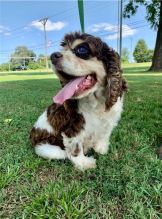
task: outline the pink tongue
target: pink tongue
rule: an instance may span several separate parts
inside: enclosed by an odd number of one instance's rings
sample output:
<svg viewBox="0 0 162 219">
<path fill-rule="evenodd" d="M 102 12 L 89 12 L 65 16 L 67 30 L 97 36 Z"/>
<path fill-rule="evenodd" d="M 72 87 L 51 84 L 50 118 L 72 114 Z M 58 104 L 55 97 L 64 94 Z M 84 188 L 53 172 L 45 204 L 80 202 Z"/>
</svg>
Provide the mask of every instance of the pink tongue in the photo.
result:
<svg viewBox="0 0 162 219">
<path fill-rule="evenodd" d="M 54 102 L 58 104 L 63 104 L 66 100 L 71 98 L 74 94 L 77 88 L 78 85 L 79 87 L 79 84 L 85 80 L 85 77 L 80 77 L 71 81 L 62 88 L 55 97 L 53 97 Z"/>
</svg>

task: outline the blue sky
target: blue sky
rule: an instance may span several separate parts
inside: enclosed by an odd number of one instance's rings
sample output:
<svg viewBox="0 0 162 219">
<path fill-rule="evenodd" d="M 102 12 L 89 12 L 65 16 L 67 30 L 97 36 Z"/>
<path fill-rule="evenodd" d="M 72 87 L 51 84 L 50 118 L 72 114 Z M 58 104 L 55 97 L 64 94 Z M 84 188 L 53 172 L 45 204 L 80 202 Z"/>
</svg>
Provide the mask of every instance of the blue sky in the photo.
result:
<svg viewBox="0 0 162 219">
<path fill-rule="evenodd" d="M 37 55 L 45 52 L 43 47 L 44 39 L 43 30 L 39 20 L 45 17 L 49 17 L 47 27 L 48 54 L 50 55 L 53 51 L 57 51 L 59 48 L 59 43 L 65 33 L 73 31 L 80 30 L 79 16 L 78 15 L 77 1 L 68 1 L 70 0 L 62 1 L 39 1 L 35 0 L 31 1 L 17 1 L 11 0 L 13 1 L 0 0 L 0 63 L 7 61 L 10 54 L 14 52 L 14 50 L 17 46 L 24 45 L 33 50 Z M 102 0 L 94 1 L 90 0 L 88 1 L 84 0 L 85 16 L 85 31 L 100 37 L 112 47 L 117 50 L 117 37 L 116 32 L 118 20 L 117 15 L 117 1 L 100 1 Z M 130 19 L 123 19 L 123 47 L 129 48 L 129 51 L 133 50 L 136 43 L 140 38 L 144 38 L 149 48 L 154 48 L 156 37 L 156 32 L 150 29 L 150 27 L 145 18 L 146 14 L 144 7 L 140 7 L 138 13 Z"/>
</svg>

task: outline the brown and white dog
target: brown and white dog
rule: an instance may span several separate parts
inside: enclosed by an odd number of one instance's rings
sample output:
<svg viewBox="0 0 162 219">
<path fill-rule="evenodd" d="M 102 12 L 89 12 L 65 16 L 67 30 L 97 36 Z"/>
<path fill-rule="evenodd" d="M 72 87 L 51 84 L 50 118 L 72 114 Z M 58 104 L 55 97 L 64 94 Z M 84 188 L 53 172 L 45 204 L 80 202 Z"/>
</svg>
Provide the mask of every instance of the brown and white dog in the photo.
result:
<svg viewBox="0 0 162 219">
<path fill-rule="evenodd" d="M 30 140 L 35 149 L 36 154 L 46 159 L 62 159 L 69 158 L 76 167 L 81 170 L 85 170 L 96 166 L 96 160 L 92 157 L 86 156 L 87 151 L 92 147 L 97 153 L 106 154 L 108 150 L 109 140 L 112 131 L 120 119 L 123 106 L 123 97 L 124 93 L 127 89 L 126 82 L 123 78 L 120 66 L 120 59 L 117 53 L 98 38 L 88 34 L 81 34 L 76 32 L 74 33 L 65 35 L 64 39 L 61 44 L 63 48 L 60 52 L 52 53 L 51 58 L 53 66 L 62 86 L 61 90 L 54 98 L 54 103 L 48 107 L 42 115 L 38 119 L 30 133 Z"/>
</svg>

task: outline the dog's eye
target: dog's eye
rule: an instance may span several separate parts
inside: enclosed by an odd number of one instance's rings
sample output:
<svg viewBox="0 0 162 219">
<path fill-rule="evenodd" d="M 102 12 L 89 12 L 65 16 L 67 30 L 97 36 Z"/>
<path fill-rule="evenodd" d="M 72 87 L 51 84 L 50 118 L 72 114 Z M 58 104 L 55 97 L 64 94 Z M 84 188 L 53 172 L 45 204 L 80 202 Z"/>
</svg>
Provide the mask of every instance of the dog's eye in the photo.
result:
<svg viewBox="0 0 162 219">
<path fill-rule="evenodd" d="M 74 51 L 75 55 L 79 57 L 80 58 L 84 59 L 88 59 L 88 58 L 90 54 L 90 50 L 88 44 L 81 44 L 83 45 L 79 45 L 77 48 L 76 47 Z"/>
<path fill-rule="evenodd" d="M 78 48 L 77 52 L 81 55 L 87 54 L 88 53 L 88 49 L 85 47 L 82 47 Z"/>
</svg>

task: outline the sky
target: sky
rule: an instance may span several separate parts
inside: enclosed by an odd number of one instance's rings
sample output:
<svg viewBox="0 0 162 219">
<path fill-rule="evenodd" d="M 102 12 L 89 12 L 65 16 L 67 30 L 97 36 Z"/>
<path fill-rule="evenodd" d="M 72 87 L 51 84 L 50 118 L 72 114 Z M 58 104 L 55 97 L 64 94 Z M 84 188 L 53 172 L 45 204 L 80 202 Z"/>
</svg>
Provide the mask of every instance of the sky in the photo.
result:
<svg viewBox="0 0 162 219">
<path fill-rule="evenodd" d="M 30 0 L 26 1 L 18 0 L 17 1 L 13 0 L 8 1 L 6 0 L 0 0 L 0 64 L 8 61 L 10 56 L 14 51 L 17 46 L 26 46 L 35 52 L 37 56 L 40 54 L 44 54 L 44 36 L 43 27 L 39 20 L 46 17 L 49 19 L 46 24 L 47 36 L 48 55 L 55 51 L 58 51 L 60 47 L 59 44 L 65 33 L 76 31 L 80 31 L 80 24 L 77 4 L 77 0 L 56 1 L 52 0 L 50 1 Z M 100 0 L 96 1 L 88 0 L 84 0 L 85 28 L 86 32 L 99 37 L 111 47 L 117 50 L 117 42 L 118 34 L 117 36 L 118 14 L 118 0 L 108 0 L 104 1 Z M 123 41 L 122 46 L 132 52 L 138 40 L 144 38 L 149 48 L 153 49 L 155 45 L 156 35 L 156 31 L 151 29 L 145 18 L 146 14 L 144 7 L 140 7 L 136 15 L 128 19 L 123 19 Z M 125 5 L 129 0 L 124 0 Z"/>
</svg>

